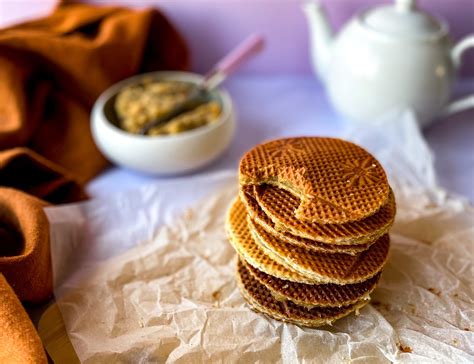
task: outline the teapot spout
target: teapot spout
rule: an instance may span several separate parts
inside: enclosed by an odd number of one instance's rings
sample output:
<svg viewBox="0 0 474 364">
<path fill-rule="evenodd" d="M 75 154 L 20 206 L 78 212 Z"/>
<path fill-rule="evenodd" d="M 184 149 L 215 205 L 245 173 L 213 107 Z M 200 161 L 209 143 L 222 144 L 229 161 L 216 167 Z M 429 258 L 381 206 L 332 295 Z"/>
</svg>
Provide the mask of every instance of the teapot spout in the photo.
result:
<svg viewBox="0 0 474 364">
<path fill-rule="evenodd" d="M 310 50 L 314 72 L 325 82 L 326 72 L 329 60 L 333 38 L 333 32 L 329 23 L 327 15 L 319 1 L 315 1 L 314 0 L 303 4 L 303 11 L 306 16 L 309 28 Z"/>
</svg>

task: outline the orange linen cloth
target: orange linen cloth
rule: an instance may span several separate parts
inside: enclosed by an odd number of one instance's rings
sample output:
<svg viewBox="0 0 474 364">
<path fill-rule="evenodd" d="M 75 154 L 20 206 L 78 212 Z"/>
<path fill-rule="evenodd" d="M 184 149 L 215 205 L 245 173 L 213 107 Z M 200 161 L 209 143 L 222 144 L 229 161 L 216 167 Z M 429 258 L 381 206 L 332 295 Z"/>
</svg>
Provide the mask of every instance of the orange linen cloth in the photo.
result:
<svg viewBox="0 0 474 364">
<path fill-rule="evenodd" d="M 182 38 L 162 14 L 152 9 L 134 11 L 115 7 L 97 7 L 80 4 L 61 4 L 50 16 L 37 20 L 0 30 L 0 270 L 20 300 L 38 303 L 51 296 L 52 290 L 49 245 L 49 225 L 42 209 L 47 202 L 54 204 L 76 201 L 86 198 L 81 186 L 108 165 L 95 146 L 89 128 L 89 112 L 95 100 L 103 90 L 119 80 L 141 72 L 164 69 L 186 69 L 189 61 L 188 52 Z M 14 299 L 0 298 L 0 362 L 6 345 L 13 350 L 11 341 L 4 341 L 4 337 L 18 337 L 12 326 L 25 327 L 25 336 L 30 332 L 26 318 Z M 18 338 L 19 351 L 23 349 L 21 334 Z M 16 314 L 17 318 L 12 321 L 10 317 Z"/>
<path fill-rule="evenodd" d="M 17 297 L 1 273 L 0 274 L 0 363 L 11 364 L 47 363 L 47 359 L 40 339 L 35 330 L 33 325 Z"/>
</svg>

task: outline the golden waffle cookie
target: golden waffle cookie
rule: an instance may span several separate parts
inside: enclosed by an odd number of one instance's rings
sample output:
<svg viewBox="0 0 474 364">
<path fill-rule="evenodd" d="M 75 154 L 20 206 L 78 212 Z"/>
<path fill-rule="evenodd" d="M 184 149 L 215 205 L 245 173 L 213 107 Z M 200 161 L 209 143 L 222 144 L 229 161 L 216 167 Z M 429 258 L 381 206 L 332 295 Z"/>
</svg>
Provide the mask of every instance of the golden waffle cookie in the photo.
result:
<svg viewBox="0 0 474 364">
<path fill-rule="evenodd" d="M 258 282 L 243 265 L 239 265 L 237 272 L 237 282 L 242 295 L 252 308 L 257 311 L 266 314 L 275 319 L 300 325 L 310 327 L 316 327 L 328 324 L 351 313 L 358 310 L 370 301 L 362 300 L 352 305 L 341 307 L 319 307 L 309 308 L 297 305 L 290 301 L 279 301 L 274 298 L 269 290 L 263 285 Z"/>
<path fill-rule="evenodd" d="M 290 244 L 302 247 L 310 250 L 319 251 L 344 253 L 354 255 L 366 250 L 372 243 L 359 244 L 355 245 L 333 244 L 324 243 L 318 241 L 297 236 L 285 231 L 280 231 L 275 228 L 275 224 L 273 222 L 259 206 L 257 202 L 250 194 L 243 191 L 248 190 L 253 190 L 254 186 L 241 187 L 240 197 L 246 206 L 248 214 L 252 219 L 269 233 Z"/>
<path fill-rule="evenodd" d="M 244 206 L 241 201 L 237 198 L 231 205 L 228 211 L 226 222 L 226 228 L 229 241 L 240 257 L 247 261 L 251 265 L 268 274 L 289 281 L 313 284 L 315 280 L 304 276 L 292 269 L 280 264 L 267 255 L 264 249 L 254 241 L 247 224 L 247 214 Z"/>
<path fill-rule="evenodd" d="M 370 154 L 359 146 L 349 142 L 333 138 L 302 137 L 276 140 L 256 146 L 244 155 L 240 163 L 239 172 L 240 185 L 250 185 L 271 184 L 289 191 L 299 197 L 295 214 L 298 219 L 323 224 L 340 224 L 365 218 L 375 213 L 387 202 L 390 190 L 385 172 L 377 160 Z"/>
<path fill-rule="evenodd" d="M 296 247 L 282 241 L 267 232 L 248 217 L 249 228 L 255 241 L 263 247 L 267 255 L 271 256 L 274 260 L 290 269 L 293 269 L 302 275 L 322 283 L 351 284 L 364 281 L 376 275 L 383 267 L 388 257 L 389 245 L 389 238 L 388 234 L 384 235 L 367 250 L 357 255 L 351 255 L 340 253 L 324 253 L 311 251 L 300 247 Z"/>
<path fill-rule="evenodd" d="M 275 224 L 275 229 L 281 231 L 286 231 L 294 235 L 309 239 L 315 240 L 329 244 L 342 244 L 346 245 L 367 244 L 374 241 L 379 237 L 387 233 L 393 222 L 395 215 L 396 208 L 393 193 L 390 193 L 390 197 L 388 203 L 382 206 L 378 212 L 364 219 L 358 221 L 341 224 L 323 224 L 303 222 L 296 217 L 294 212 L 299 203 L 299 199 L 287 191 L 273 186 L 266 185 L 264 186 L 253 187 L 254 196 L 260 207 Z"/>
<path fill-rule="evenodd" d="M 369 300 L 369 295 L 375 288 L 380 277 L 380 273 L 370 279 L 360 283 L 347 285 L 326 284 L 312 285 L 287 281 L 271 276 L 240 260 L 239 264 L 243 264 L 252 275 L 256 279 L 268 289 L 278 301 L 289 300 L 299 305 L 311 307 L 313 306 L 328 307 L 338 307 L 351 305 L 361 300 Z"/>
</svg>

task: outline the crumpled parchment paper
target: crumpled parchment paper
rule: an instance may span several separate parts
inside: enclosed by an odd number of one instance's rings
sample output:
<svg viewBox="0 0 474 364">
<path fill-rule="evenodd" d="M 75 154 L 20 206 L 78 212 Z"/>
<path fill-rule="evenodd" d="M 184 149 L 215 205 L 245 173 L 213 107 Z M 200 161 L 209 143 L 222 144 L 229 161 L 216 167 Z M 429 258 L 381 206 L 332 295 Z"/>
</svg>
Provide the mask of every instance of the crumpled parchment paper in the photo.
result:
<svg viewBox="0 0 474 364">
<path fill-rule="evenodd" d="M 223 362 L 227 363 L 270 362 L 362 363 L 415 362 L 469 363 L 474 361 L 474 313 L 473 276 L 474 210 L 464 199 L 450 195 L 437 187 L 430 153 L 409 113 L 397 116 L 398 123 L 383 121 L 372 130 L 353 130 L 347 137 L 364 145 L 376 155 L 389 172 L 398 202 L 398 215 L 393 229 L 391 254 L 378 287 L 372 296 L 372 303 L 361 310 L 359 317 L 352 315 L 320 329 L 308 329 L 276 321 L 251 311 L 240 296 L 235 283 L 235 254 L 225 238 L 224 223 L 226 209 L 237 192 L 237 179 L 234 171 L 202 176 L 162 181 L 135 191 L 81 204 L 48 208 L 47 213 L 51 223 L 55 294 L 68 334 L 80 360 L 86 363 L 165 363 Z"/>
</svg>

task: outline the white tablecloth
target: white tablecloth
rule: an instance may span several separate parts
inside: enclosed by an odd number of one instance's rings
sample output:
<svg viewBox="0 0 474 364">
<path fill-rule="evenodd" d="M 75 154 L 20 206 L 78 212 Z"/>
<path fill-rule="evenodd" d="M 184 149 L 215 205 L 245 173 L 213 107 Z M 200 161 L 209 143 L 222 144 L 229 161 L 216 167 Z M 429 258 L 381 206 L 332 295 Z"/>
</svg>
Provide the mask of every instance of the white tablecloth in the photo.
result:
<svg viewBox="0 0 474 364">
<path fill-rule="evenodd" d="M 241 155 L 248 149 L 264 140 L 284 136 L 308 135 L 339 136 L 343 135 L 349 124 L 334 112 L 326 97 L 322 85 L 313 78 L 306 76 L 265 75 L 267 76 L 236 76 L 228 81 L 225 86 L 232 96 L 238 113 L 238 125 L 235 138 L 229 150 L 215 162 L 196 173 L 201 173 L 225 169 L 236 169 Z M 464 195 L 474 203 L 474 111 L 470 110 L 440 121 L 425 130 L 425 136 L 435 155 L 435 163 L 440 185 L 449 191 Z M 88 192 L 93 197 L 102 196 L 148 184 L 161 177 L 146 176 L 120 168 L 114 167 L 104 172 L 88 185 Z M 456 93 L 463 93 L 474 88 L 474 79 L 458 83 Z"/>
</svg>

